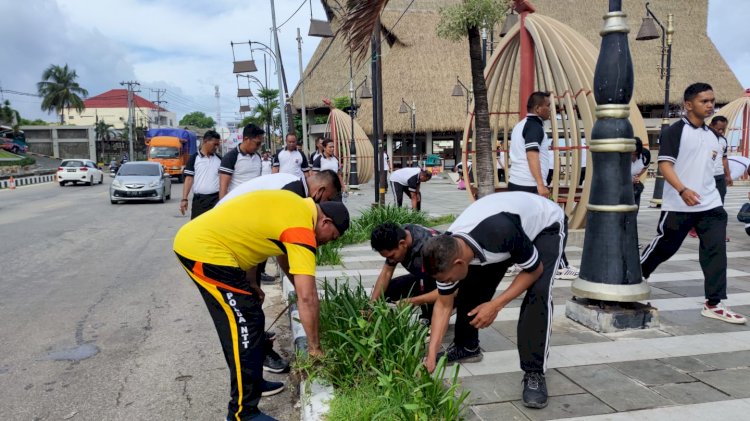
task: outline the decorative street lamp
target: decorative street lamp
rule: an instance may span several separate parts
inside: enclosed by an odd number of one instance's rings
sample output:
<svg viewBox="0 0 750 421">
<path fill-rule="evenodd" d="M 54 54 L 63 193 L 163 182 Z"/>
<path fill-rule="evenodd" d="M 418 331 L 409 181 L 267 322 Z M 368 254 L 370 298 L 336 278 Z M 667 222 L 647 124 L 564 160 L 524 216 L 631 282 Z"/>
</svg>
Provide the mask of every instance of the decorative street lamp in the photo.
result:
<svg viewBox="0 0 750 421">
<path fill-rule="evenodd" d="M 604 27 L 600 32 L 602 39 L 593 82 L 597 119 L 593 127 L 589 147 L 594 161 L 591 194 L 588 209 L 580 276 L 571 286 L 574 297 L 566 306 L 566 316 L 598 331 L 610 331 L 628 328 L 651 327 L 656 318 L 654 309 L 636 302 L 650 297 L 650 287 L 642 278 L 637 241 L 636 215 L 638 207 L 635 203 L 631 183 L 621 181 L 629 179 L 631 152 L 635 150 L 634 132 L 629 119 L 634 82 L 634 76 L 627 35 L 629 31 L 625 13 L 621 12 L 622 0 L 609 0 L 609 11 L 604 17 Z"/>
<path fill-rule="evenodd" d="M 416 131 L 416 106 L 413 101 L 411 106 L 402 98 L 401 104 L 399 109 L 399 113 L 404 113 L 411 112 L 412 143 L 412 167 L 418 167 L 417 156 Z"/>
<path fill-rule="evenodd" d="M 456 76 L 457 82 L 454 86 L 453 90 L 451 95 L 455 97 L 466 96 L 466 114 L 468 114 L 469 105 L 472 99 L 473 91 L 471 87 L 466 87 L 460 80 L 459 76 Z"/>
<path fill-rule="evenodd" d="M 661 37 L 662 46 L 661 51 L 661 57 L 660 78 L 665 80 L 665 89 L 662 122 L 659 139 L 661 139 L 665 129 L 669 126 L 669 103 L 670 89 L 671 69 L 672 37 L 674 32 L 673 17 L 671 13 L 667 15 L 667 25 L 666 29 L 649 8 L 649 3 L 645 3 L 646 15 L 642 20 L 642 24 L 636 37 L 636 41 L 644 41 L 656 39 Z M 657 167 L 657 173 L 653 195 L 651 202 L 652 207 L 661 207 L 662 199 L 664 184 L 664 179 Z M 655 24 L 655 22 L 660 27 L 661 35 Z M 665 55 L 666 57 L 666 68 L 665 65 Z"/>
</svg>

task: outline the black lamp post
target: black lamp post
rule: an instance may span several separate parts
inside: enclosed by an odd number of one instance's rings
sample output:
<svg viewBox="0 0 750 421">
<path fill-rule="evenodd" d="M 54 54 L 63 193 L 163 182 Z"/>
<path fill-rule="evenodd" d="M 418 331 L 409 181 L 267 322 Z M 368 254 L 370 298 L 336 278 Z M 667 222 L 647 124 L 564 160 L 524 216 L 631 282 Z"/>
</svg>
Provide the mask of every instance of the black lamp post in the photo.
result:
<svg viewBox="0 0 750 421">
<path fill-rule="evenodd" d="M 454 84 L 453 90 L 451 95 L 455 97 L 466 96 L 466 114 L 468 114 L 469 105 L 472 97 L 473 91 L 470 87 L 466 87 L 460 80 L 459 76 L 456 77 L 457 82 L 455 86 Z"/>
<path fill-rule="evenodd" d="M 411 106 L 402 98 L 401 104 L 399 109 L 399 113 L 404 113 L 411 112 L 412 143 L 412 167 L 418 167 L 416 136 L 416 106 L 413 102 Z"/>
<path fill-rule="evenodd" d="M 642 278 L 637 241 L 636 213 L 638 208 L 634 201 L 632 184 L 626 181 L 630 179 L 630 157 L 635 148 L 633 129 L 628 119 L 634 84 L 634 76 L 627 35 L 629 31 L 625 13 L 621 11 L 622 0 L 609 0 L 609 11 L 604 17 L 601 47 L 595 70 L 593 85 L 596 104 L 596 120 L 589 145 L 594 163 L 590 198 L 588 208 L 580 277 L 574 281 L 571 288 L 575 299 L 568 303 L 567 316 L 585 323 L 581 318 L 574 317 L 581 308 L 581 297 L 597 303 L 633 303 L 649 297 L 650 289 Z M 622 320 L 617 316 L 614 325 Z M 594 317 L 599 322 L 604 319 Z"/>
<path fill-rule="evenodd" d="M 671 69 L 672 37 L 674 32 L 673 21 L 673 14 L 667 14 L 667 25 L 666 29 L 649 8 L 649 3 L 645 3 L 646 11 L 646 15 L 643 19 L 642 24 L 636 37 L 636 41 L 645 41 L 660 38 L 662 43 L 661 54 L 660 78 L 665 80 L 665 87 L 662 122 L 659 140 L 664 131 L 669 125 L 669 103 L 670 89 Z M 652 207 L 661 207 L 662 199 L 664 184 L 664 179 L 657 167 L 657 173 L 653 195 L 651 201 Z M 658 30 L 655 23 L 659 25 Z M 665 65 L 665 56 L 666 58 L 666 68 Z"/>
</svg>

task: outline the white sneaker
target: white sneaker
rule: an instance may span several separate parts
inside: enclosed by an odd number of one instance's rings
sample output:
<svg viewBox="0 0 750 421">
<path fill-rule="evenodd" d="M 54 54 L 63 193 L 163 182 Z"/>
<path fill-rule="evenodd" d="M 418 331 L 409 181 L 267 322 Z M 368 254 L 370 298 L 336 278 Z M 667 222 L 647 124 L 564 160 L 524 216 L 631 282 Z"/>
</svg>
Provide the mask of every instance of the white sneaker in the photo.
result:
<svg viewBox="0 0 750 421">
<path fill-rule="evenodd" d="M 709 306 L 705 301 L 701 314 L 705 317 L 713 318 L 735 324 L 746 324 L 746 318 L 743 316 L 730 310 L 723 302 L 719 302 L 716 306 Z"/>
<path fill-rule="evenodd" d="M 520 273 L 521 269 L 518 265 L 514 264 L 508 268 L 504 275 L 504 277 L 511 277 L 516 275 Z"/>
<path fill-rule="evenodd" d="M 560 268 L 555 276 L 555 280 L 574 280 L 578 278 L 579 274 L 579 269 L 573 266 L 569 266 L 565 268 Z"/>
</svg>

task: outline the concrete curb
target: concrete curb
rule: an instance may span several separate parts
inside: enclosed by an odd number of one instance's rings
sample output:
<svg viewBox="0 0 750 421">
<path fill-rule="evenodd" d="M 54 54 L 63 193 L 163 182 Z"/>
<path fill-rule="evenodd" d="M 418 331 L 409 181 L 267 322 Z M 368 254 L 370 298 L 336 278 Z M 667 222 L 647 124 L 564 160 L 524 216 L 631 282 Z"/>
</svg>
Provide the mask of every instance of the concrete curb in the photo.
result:
<svg viewBox="0 0 750 421">
<path fill-rule="evenodd" d="M 300 405 L 301 411 L 300 416 L 302 421 L 317 421 L 323 419 L 329 408 L 328 402 L 333 398 L 333 387 L 322 383 L 316 380 L 303 380 L 300 384 Z M 289 308 L 290 325 L 292 332 L 294 350 L 307 353 L 307 338 L 302 325 L 299 321 L 299 313 L 296 304 L 292 304 Z M 293 285 L 287 277 L 282 274 L 282 293 L 285 298 L 290 301 L 296 301 L 296 295 Z"/>
</svg>

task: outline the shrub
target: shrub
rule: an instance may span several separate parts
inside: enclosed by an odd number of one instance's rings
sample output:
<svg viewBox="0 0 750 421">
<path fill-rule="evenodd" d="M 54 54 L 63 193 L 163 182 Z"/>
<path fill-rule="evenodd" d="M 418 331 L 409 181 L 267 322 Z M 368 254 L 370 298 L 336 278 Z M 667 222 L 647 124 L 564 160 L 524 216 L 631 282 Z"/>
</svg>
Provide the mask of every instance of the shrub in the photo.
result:
<svg viewBox="0 0 750 421">
<path fill-rule="evenodd" d="M 302 360 L 295 366 L 309 376 L 318 377 L 334 386 L 336 390 L 326 420 L 454 420 L 461 419 L 461 414 L 468 392 L 457 394 L 458 365 L 454 369 L 451 386 L 447 387 L 442 380 L 446 370 L 444 357 L 439 362 L 434 374 L 428 374 L 422 363 L 426 350 L 427 327 L 417 322 L 412 316 L 412 306 L 393 308 L 383 301 L 371 303 L 361 283 L 351 290 L 347 284 L 331 283 L 326 281 L 323 288 L 324 294 L 320 309 L 320 337 L 325 356 L 321 362 L 313 366 Z"/>
</svg>

